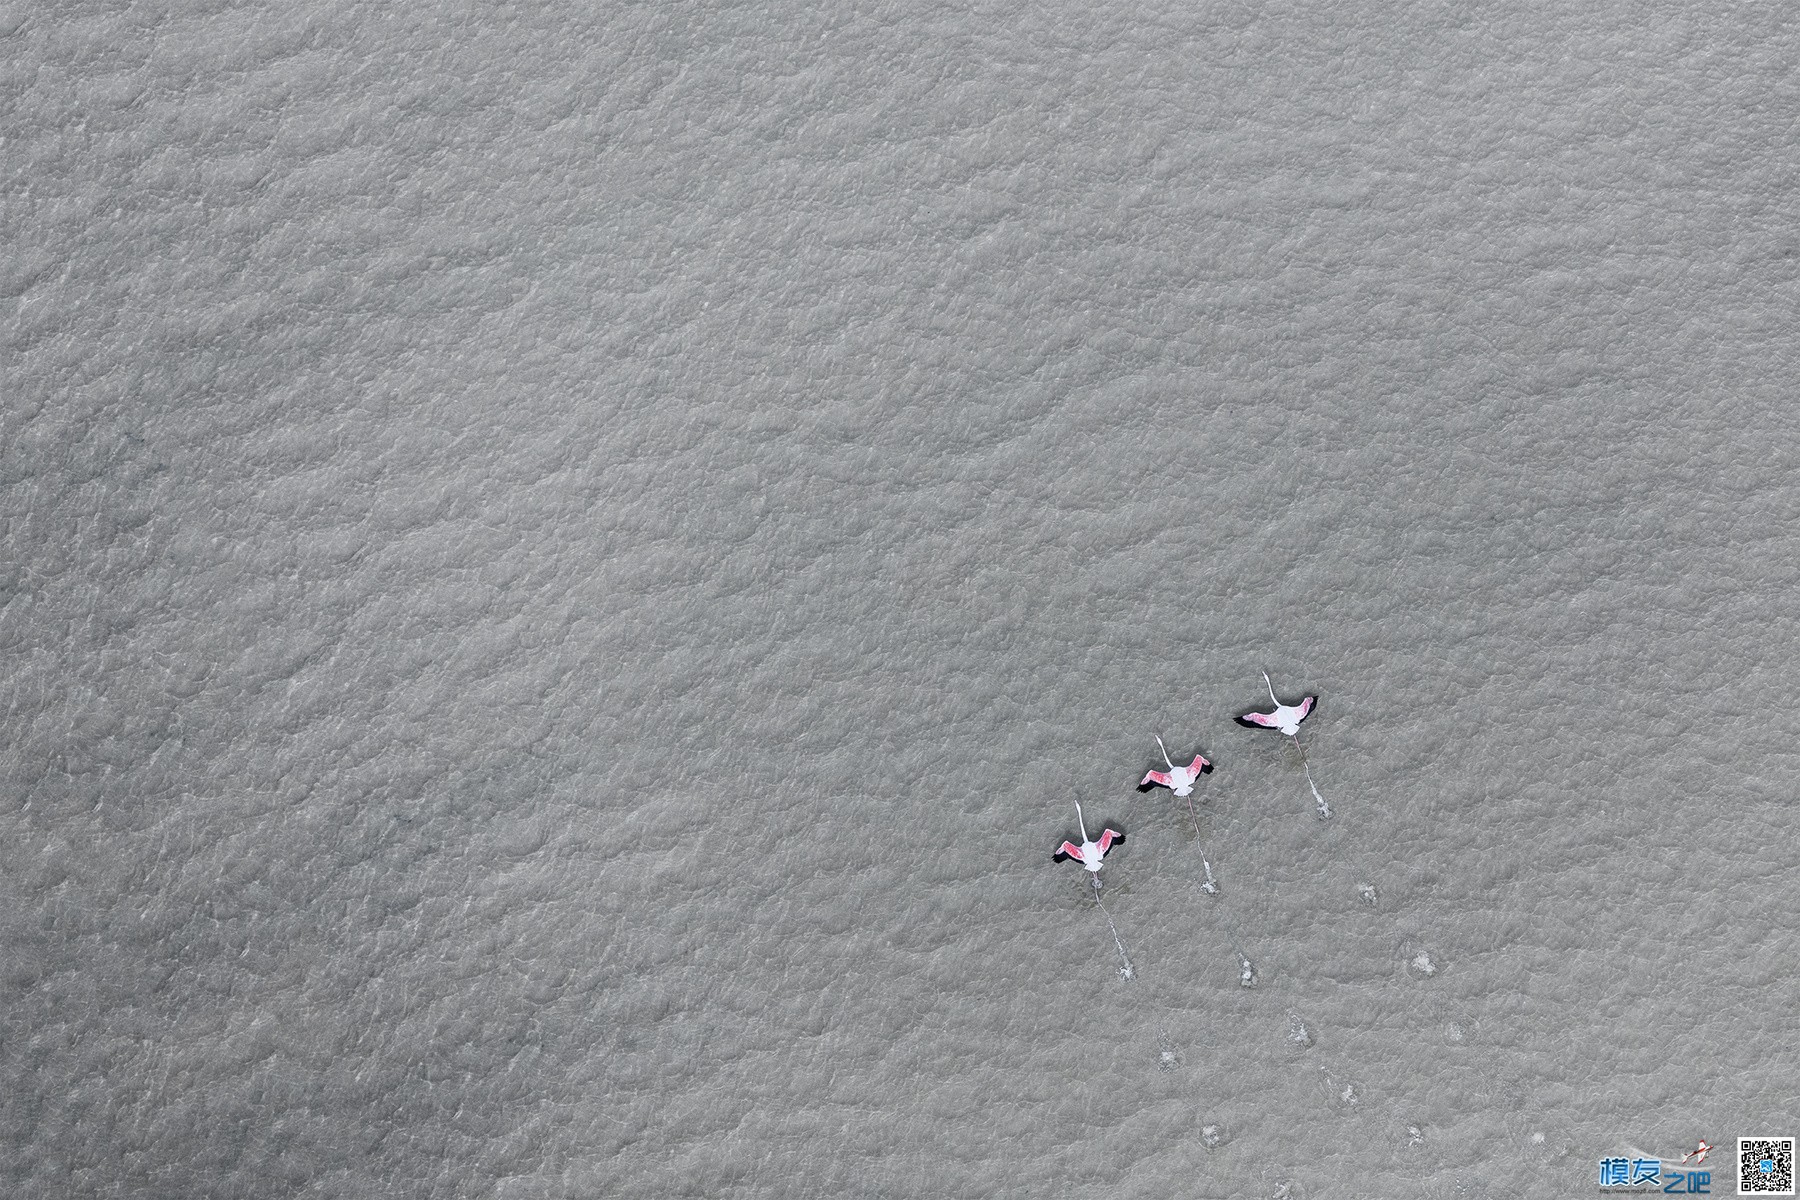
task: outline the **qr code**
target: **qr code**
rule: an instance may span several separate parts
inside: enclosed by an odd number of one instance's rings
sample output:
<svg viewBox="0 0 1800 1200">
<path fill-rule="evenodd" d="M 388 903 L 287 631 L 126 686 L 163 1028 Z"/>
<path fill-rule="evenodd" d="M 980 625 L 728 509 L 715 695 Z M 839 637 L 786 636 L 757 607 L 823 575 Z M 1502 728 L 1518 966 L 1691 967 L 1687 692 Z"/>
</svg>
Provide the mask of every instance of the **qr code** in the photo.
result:
<svg viewBox="0 0 1800 1200">
<path fill-rule="evenodd" d="M 1794 1138 L 1738 1138 L 1739 1174 L 1739 1195 L 1764 1196 L 1794 1196 Z"/>
</svg>

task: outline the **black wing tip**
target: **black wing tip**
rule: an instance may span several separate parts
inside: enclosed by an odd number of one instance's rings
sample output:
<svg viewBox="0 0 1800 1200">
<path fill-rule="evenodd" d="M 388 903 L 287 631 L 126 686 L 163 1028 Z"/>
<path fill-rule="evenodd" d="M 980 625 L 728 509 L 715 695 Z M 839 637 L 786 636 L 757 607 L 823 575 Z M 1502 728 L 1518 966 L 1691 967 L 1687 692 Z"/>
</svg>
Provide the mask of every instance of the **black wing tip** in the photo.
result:
<svg viewBox="0 0 1800 1200">
<path fill-rule="evenodd" d="M 1054 862 L 1058 863 L 1069 860 L 1072 856 L 1059 849 L 1053 852 L 1052 858 Z"/>
<path fill-rule="evenodd" d="M 1215 764 L 1209 761 L 1202 766 L 1200 771 L 1201 775 L 1213 773 Z"/>
<path fill-rule="evenodd" d="M 1264 727 L 1249 719 L 1248 715 L 1239 715 L 1233 718 L 1240 725 L 1247 728 L 1262 728 Z"/>
<path fill-rule="evenodd" d="M 1141 793 L 1148 792 L 1159 786 L 1151 782 L 1145 782 L 1138 784 L 1136 790 Z"/>
</svg>

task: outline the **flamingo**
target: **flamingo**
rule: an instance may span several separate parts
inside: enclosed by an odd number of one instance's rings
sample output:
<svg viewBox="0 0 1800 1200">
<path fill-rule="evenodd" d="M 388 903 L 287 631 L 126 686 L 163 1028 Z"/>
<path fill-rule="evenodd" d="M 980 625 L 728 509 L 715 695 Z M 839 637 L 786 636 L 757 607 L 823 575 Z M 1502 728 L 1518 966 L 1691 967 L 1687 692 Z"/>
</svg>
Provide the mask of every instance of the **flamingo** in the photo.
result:
<svg viewBox="0 0 1800 1200">
<path fill-rule="evenodd" d="M 1202 774 L 1211 773 L 1214 765 L 1198 753 L 1187 767 L 1178 767 L 1174 765 L 1159 734 L 1155 736 L 1169 770 L 1165 772 L 1148 771 L 1140 783 L 1137 790 L 1146 791 L 1158 785 L 1169 788 L 1176 797 L 1186 798 L 1196 838 L 1202 836 L 1191 796 L 1194 784 Z M 1202 887 L 1208 894 L 1217 894 L 1217 886 L 1203 848 L 1201 854 L 1205 877 Z"/>
<path fill-rule="evenodd" d="M 1114 923 L 1101 898 L 1101 884 L 1100 874 L 1105 856 L 1112 847 L 1123 842 L 1126 836 L 1124 832 L 1110 825 L 1103 826 L 1101 838 L 1097 842 L 1089 838 L 1080 804 L 1077 800 L 1076 805 L 1082 841 L 1078 846 L 1073 840 L 1065 840 L 1053 854 L 1053 861 L 1060 862 L 1072 859 L 1080 862 L 1088 872 L 1088 879 L 1093 889 L 1093 898 L 1105 918 L 1119 954 L 1121 965 L 1118 971 L 1122 980 L 1129 981 L 1134 978 L 1134 969 Z"/>
<path fill-rule="evenodd" d="M 1212 771 L 1214 765 L 1198 753 L 1187 767 L 1174 766 L 1159 734 L 1155 736 L 1169 769 L 1167 772 L 1148 771 L 1140 782 L 1137 789 L 1144 792 L 1157 785 L 1169 788 L 1175 796 L 1184 798 L 1190 796 L 1194 784 L 1201 775 Z"/>
<path fill-rule="evenodd" d="M 1314 711 L 1318 699 L 1317 695 L 1306 695 L 1298 705 L 1283 705 L 1275 695 L 1265 670 L 1264 676 L 1275 710 L 1269 713 L 1252 711 L 1234 718 L 1240 725 L 1275 729 L 1290 738 L 1296 738 L 1300 724 Z"/>
<path fill-rule="evenodd" d="M 1298 752 L 1308 783 L 1316 802 L 1320 819 L 1329 820 L 1331 816 L 1330 806 L 1320 793 L 1312 779 L 1304 748 L 1300 744 L 1297 737 L 1300 725 L 1316 708 L 1318 695 L 1307 695 L 1296 705 L 1285 705 L 1276 697 L 1266 670 L 1263 674 L 1275 711 L 1266 713 L 1253 710 L 1234 718 L 1242 726 L 1274 729 L 1287 737 Z"/>
<path fill-rule="evenodd" d="M 1089 839 L 1080 806 L 1077 800 L 1078 822 L 1081 828 L 1082 841 L 1078 846 L 1073 840 L 1065 840 L 1053 854 L 1053 861 L 1060 862 L 1073 858 L 1078 861 L 1095 876 L 1094 883 L 1098 886 L 1098 874 L 1102 868 L 1104 857 L 1114 845 L 1123 843 L 1126 833 L 1109 825 L 1103 827 L 1101 838 L 1097 842 Z"/>
</svg>

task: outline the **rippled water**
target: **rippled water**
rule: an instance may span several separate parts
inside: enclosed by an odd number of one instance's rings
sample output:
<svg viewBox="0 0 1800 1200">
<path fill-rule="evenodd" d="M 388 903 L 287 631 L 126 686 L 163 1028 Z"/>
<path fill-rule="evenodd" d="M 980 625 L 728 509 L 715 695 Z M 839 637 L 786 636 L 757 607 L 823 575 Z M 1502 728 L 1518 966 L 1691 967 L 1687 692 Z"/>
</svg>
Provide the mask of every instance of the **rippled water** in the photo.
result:
<svg viewBox="0 0 1800 1200">
<path fill-rule="evenodd" d="M 67 5 L 5 16 L 4 477 L 0 1173 L 15 1196 L 1545 1197 L 1594 1191 L 1599 1157 L 1800 1131 L 1793 1041 L 1796 548 L 1794 26 L 1764 8 L 1516 10 L 1360 3 L 1329 6 L 628 7 Z M 1136 971 L 1128 983 L 1078 869 L 1050 863 L 1077 800 L 1130 832 L 1105 869 L 1105 901 Z M 1285 697 L 1323 696 L 1303 735 L 1326 823 L 1289 748 L 1229 719 L 1262 699 L 1265 668 Z M 1186 802 L 1133 791 L 1161 736 L 1219 764 Z"/>
</svg>

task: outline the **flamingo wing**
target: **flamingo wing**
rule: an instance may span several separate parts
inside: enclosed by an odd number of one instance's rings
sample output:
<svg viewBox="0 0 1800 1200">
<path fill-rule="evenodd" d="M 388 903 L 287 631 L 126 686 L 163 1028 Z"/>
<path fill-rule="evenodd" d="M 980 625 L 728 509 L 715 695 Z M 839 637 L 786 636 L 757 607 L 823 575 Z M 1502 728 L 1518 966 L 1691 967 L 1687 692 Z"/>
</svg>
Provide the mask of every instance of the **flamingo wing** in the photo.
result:
<svg viewBox="0 0 1800 1200">
<path fill-rule="evenodd" d="M 1304 698 L 1298 707 L 1299 715 L 1299 720 L 1304 720 L 1315 708 L 1318 697 L 1315 695 L 1309 695 Z"/>
<path fill-rule="evenodd" d="M 1248 727 L 1278 728 L 1279 724 L 1273 714 L 1252 711 L 1234 718 L 1239 724 Z"/>
<path fill-rule="evenodd" d="M 1152 770 L 1148 772 L 1138 786 L 1139 791 L 1147 790 L 1156 785 L 1167 787 L 1171 786 L 1167 773 Z"/>
<path fill-rule="evenodd" d="M 1212 771 L 1214 765 L 1202 756 L 1196 755 L 1189 767 L 1189 773 L 1196 776 Z"/>
<path fill-rule="evenodd" d="M 1073 842 L 1066 840 L 1053 854 L 1053 861 L 1060 862 L 1073 858 L 1079 861 L 1084 861 L 1081 848 Z"/>
<path fill-rule="evenodd" d="M 1106 854 L 1114 844 L 1122 843 L 1125 839 L 1126 833 L 1109 826 L 1104 829 L 1101 837 L 1098 842 L 1102 855 Z"/>
</svg>

